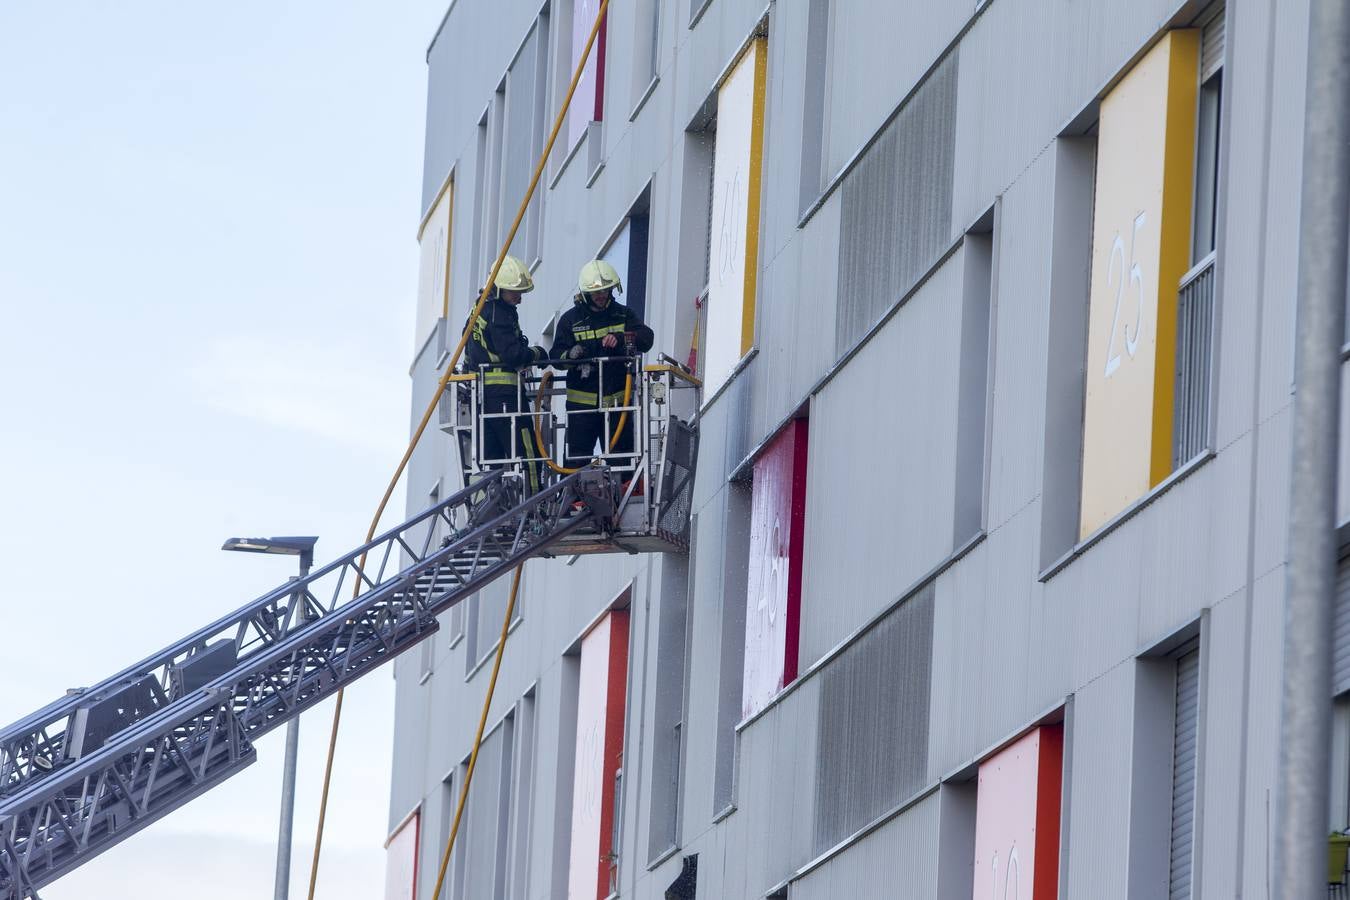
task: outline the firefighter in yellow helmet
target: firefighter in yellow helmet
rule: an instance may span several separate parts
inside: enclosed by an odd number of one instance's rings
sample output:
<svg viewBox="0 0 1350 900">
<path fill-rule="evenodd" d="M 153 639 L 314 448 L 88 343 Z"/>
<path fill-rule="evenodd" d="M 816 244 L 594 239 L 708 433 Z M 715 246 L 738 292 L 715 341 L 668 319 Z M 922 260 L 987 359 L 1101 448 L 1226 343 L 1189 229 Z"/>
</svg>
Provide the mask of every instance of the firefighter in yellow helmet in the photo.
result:
<svg viewBox="0 0 1350 900">
<path fill-rule="evenodd" d="M 569 465 L 581 465 L 594 457 L 597 444 L 602 444 L 600 454 L 612 452 L 609 443 L 613 436 L 606 434 L 603 409 L 623 404 L 625 377 L 634 370 L 628 358 L 650 350 L 654 342 L 653 332 L 636 313 L 614 299 L 614 293 L 623 291 L 620 278 L 614 267 L 604 260 L 592 260 L 582 267 L 573 307 L 561 316 L 556 327 L 552 354 L 555 359 L 567 359 L 567 456 Z M 612 449 L 616 455 L 633 451 L 633 417 L 628 417 Z M 618 427 L 618 416 L 611 416 L 610 427 Z"/>
<path fill-rule="evenodd" d="M 483 396 L 482 443 L 484 460 L 493 468 L 504 466 L 502 461 L 514 457 L 538 457 L 529 415 L 501 415 L 521 412 L 523 395 L 520 372 L 548 358 L 543 347 L 531 346 L 520 328 L 517 309 L 524 295 L 535 288 L 527 267 L 518 259 L 509 255 L 504 258 L 482 309 L 473 322 L 465 353 L 469 371 L 483 371 Z M 541 481 L 538 462 L 524 465 L 531 492 L 538 490 Z"/>
</svg>

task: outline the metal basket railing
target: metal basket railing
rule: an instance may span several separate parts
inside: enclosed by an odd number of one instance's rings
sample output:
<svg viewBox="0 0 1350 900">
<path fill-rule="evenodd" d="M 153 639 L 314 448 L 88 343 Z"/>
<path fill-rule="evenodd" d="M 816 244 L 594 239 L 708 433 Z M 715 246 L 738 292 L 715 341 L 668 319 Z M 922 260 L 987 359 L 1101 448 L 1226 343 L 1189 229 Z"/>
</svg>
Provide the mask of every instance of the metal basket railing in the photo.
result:
<svg viewBox="0 0 1350 900">
<path fill-rule="evenodd" d="M 566 412 L 567 371 L 544 373 L 529 369 L 521 373 L 519 411 L 486 411 L 484 371 L 454 375 L 440 401 L 439 427 L 457 438 L 465 483 L 482 472 L 498 469 L 521 472 L 542 487 L 578 466 L 598 462 L 617 475 L 623 490 L 619 505 L 625 526 L 679 545 L 687 545 L 698 443 L 696 421 L 701 383 L 673 360 L 662 356 L 657 364 L 646 365 L 640 355 L 566 361 L 570 365 L 603 363 L 597 394 L 613 399 L 595 412 Z M 568 416 L 602 416 L 599 441 L 582 460 L 567 455 Z M 485 424 L 508 420 L 505 453 L 489 453 Z M 611 446 L 620 429 L 632 430 L 631 447 Z M 632 376 L 631 388 L 625 391 L 627 377 Z"/>
</svg>

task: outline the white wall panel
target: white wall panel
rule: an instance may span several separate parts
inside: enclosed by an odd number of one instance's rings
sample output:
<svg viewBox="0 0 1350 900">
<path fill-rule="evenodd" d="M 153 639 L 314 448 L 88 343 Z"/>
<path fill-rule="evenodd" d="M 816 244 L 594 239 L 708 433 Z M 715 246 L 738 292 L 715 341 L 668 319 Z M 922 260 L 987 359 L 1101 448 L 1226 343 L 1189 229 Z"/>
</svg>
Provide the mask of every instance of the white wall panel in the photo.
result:
<svg viewBox="0 0 1350 900">
<path fill-rule="evenodd" d="M 817 397 L 812 410 L 803 591 L 801 664 L 805 668 L 892 600 L 950 552 L 954 497 L 957 377 L 961 289 L 959 260 L 949 260 L 937 273 Z"/>
<path fill-rule="evenodd" d="M 767 41 L 754 41 L 718 90 L 718 117 L 713 176 L 712 216 L 706 344 L 705 381 L 712 391 L 724 383 L 747 349 L 745 337 L 753 334 L 753 318 L 747 321 L 744 315 L 747 305 L 753 316 L 756 274 L 746 268 L 758 265 L 759 184 L 764 122 L 761 54 L 767 53 Z"/>
<path fill-rule="evenodd" d="M 415 352 L 428 339 L 437 320 L 441 316 L 447 295 L 451 261 L 448 257 L 452 248 L 450 242 L 452 210 L 454 190 L 452 185 L 446 191 L 426 222 L 419 236 L 419 273 L 414 346 Z M 459 322 L 451 326 L 457 336 L 463 323 Z"/>
</svg>

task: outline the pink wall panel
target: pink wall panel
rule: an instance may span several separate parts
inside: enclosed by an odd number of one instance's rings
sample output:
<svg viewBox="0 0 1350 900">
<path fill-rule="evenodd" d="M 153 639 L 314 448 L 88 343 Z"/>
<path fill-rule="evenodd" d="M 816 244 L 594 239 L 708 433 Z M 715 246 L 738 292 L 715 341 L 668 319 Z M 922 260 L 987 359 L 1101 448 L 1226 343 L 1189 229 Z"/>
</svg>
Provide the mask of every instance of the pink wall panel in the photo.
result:
<svg viewBox="0 0 1350 900">
<path fill-rule="evenodd" d="M 742 713 L 745 718 L 761 710 L 784 686 L 797 677 L 800 610 L 802 544 L 805 508 L 807 421 L 803 419 L 792 421 L 755 461 L 751 518 Z"/>
<path fill-rule="evenodd" d="M 979 764 L 973 898 L 980 900 L 1053 900 L 1057 895 L 1062 756 L 1062 728 L 1058 724 L 1036 728 L 1011 745 Z"/>
<path fill-rule="evenodd" d="M 573 146 L 585 131 L 590 121 L 602 121 L 607 21 L 602 23 L 568 112 L 567 135 L 569 148 Z M 568 77 L 574 72 L 599 9 L 600 0 L 573 0 L 571 59 Z"/>
<path fill-rule="evenodd" d="M 420 812 L 415 810 L 399 827 L 386 843 L 386 874 L 384 900 L 416 900 L 417 861 L 420 836 Z"/>
<path fill-rule="evenodd" d="M 623 733 L 627 674 L 628 638 L 628 611 L 618 609 L 607 614 L 582 640 L 580 671 L 568 900 L 601 900 L 608 896 L 615 775 L 622 762 Z"/>
</svg>

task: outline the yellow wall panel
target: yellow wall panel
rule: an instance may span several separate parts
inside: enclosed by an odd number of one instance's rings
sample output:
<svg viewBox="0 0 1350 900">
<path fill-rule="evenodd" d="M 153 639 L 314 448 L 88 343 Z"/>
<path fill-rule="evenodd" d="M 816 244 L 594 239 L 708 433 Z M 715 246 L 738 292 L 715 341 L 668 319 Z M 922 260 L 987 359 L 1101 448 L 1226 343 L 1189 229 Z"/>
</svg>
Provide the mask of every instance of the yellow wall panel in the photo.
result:
<svg viewBox="0 0 1350 900">
<path fill-rule="evenodd" d="M 1170 472 L 1171 459 L 1177 287 L 1187 267 L 1191 221 L 1199 30 L 1170 31 L 1102 100 L 1100 113 L 1090 297 L 1080 536 L 1087 536 L 1149 491 Z"/>
</svg>

